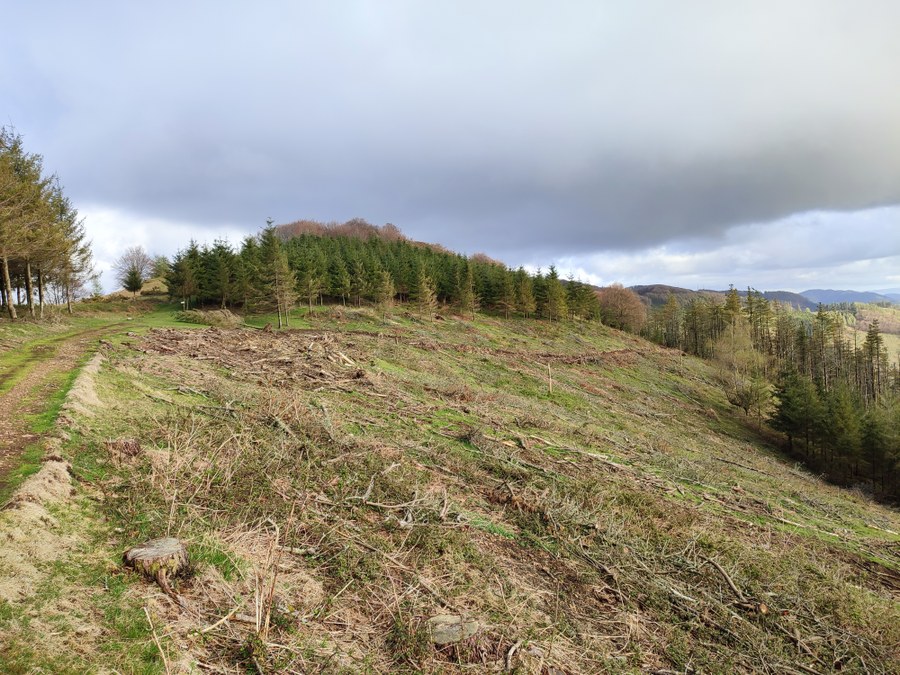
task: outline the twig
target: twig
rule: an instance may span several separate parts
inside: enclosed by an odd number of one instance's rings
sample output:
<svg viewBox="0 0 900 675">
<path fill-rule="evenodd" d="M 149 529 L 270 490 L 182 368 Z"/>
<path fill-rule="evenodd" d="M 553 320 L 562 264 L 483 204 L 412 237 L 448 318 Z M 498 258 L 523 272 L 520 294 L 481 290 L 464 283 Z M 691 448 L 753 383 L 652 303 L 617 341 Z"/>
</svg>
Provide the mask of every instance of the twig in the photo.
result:
<svg viewBox="0 0 900 675">
<path fill-rule="evenodd" d="M 343 534 L 360 546 L 381 555 L 401 569 L 413 575 L 419 584 L 441 604 L 446 607 L 455 611 L 454 605 L 447 600 L 436 590 L 432 588 L 428 582 L 415 570 L 397 559 L 394 556 L 351 535 L 345 533 Z"/>
<path fill-rule="evenodd" d="M 686 595 L 680 592 L 673 587 L 670 587 L 669 590 L 672 595 L 679 598 L 692 603 L 697 603 L 697 600 Z"/>
<path fill-rule="evenodd" d="M 522 643 L 521 641 L 517 641 L 509 650 L 506 655 L 505 662 L 505 667 L 507 671 L 512 671 L 512 661 L 515 654 L 518 649 Z"/>
<path fill-rule="evenodd" d="M 171 529 L 174 518 L 178 490 L 177 486 L 174 490 L 172 498 L 172 503 L 170 509 L 167 525 L 166 532 L 166 537 L 170 536 Z"/>
<path fill-rule="evenodd" d="M 231 611 L 213 624 L 204 628 L 200 630 L 200 634 L 205 634 L 215 629 L 219 626 L 226 622 L 234 616 L 244 603 L 241 603 L 233 608 Z"/>
<path fill-rule="evenodd" d="M 318 548 L 314 546 L 304 547 L 297 547 L 277 546 L 278 550 L 297 555 L 316 555 L 318 552 Z"/>
<path fill-rule="evenodd" d="M 167 675 L 171 675 L 171 671 L 168 660 L 159 640 L 146 605 L 143 609 L 152 633 L 153 639 L 160 653 Z"/>
<path fill-rule="evenodd" d="M 709 563 L 716 568 L 726 581 L 740 602 L 746 604 L 747 602 L 746 598 L 725 570 L 714 560 L 710 558 L 704 558 L 705 562 Z"/>
<path fill-rule="evenodd" d="M 776 478 L 773 474 L 767 472 L 760 469 L 758 469 L 730 460 L 718 457 L 711 457 L 715 460 L 724 463 L 732 465 L 764 475 L 769 477 Z"/>
<path fill-rule="evenodd" d="M 295 440 L 299 440 L 295 433 L 291 430 L 289 426 L 278 416 L 273 414 L 271 417 L 272 420 L 279 429 L 289 436 Z"/>
<path fill-rule="evenodd" d="M 776 622 L 776 626 L 780 630 L 795 643 L 797 647 L 821 665 L 827 668 L 830 667 L 812 651 L 799 636 L 799 631 L 792 633 L 779 623 Z M 810 669 L 806 672 L 817 672 Z"/>
</svg>

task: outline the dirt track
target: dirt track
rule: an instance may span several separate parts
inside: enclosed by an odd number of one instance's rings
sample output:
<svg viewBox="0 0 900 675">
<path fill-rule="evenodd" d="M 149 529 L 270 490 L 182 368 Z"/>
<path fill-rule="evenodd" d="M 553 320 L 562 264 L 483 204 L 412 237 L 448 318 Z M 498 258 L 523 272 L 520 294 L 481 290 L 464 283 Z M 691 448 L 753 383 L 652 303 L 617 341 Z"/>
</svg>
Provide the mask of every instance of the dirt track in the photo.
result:
<svg viewBox="0 0 900 675">
<path fill-rule="evenodd" d="M 111 325 L 100 328 L 87 330 L 36 348 L 32 348 L 32 357 L 13 370 L 0 374 L 0 382 L 21 378 L 7 391 L 0 395 L 0 493 L 6 486 L 6 477 L 18 463 L 25 448 L 40 437 L 32 432 L 27 416 L 41 413 L 46 410 L 49 399 L 59 386 L 59 382 L 53 375 L 71 370 L 96 340 L 110 329 Z M 29 349 L 26 344 L 18 349 Z"/>
</svg>

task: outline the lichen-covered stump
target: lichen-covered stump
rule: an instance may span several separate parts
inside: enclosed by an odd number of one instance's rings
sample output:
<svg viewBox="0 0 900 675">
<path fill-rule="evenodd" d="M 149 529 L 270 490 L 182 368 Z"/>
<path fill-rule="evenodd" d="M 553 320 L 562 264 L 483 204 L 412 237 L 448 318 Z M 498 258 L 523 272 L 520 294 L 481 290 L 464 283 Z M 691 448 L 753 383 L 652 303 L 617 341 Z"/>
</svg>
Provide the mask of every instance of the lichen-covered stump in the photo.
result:
<svg viewBox="0 0 900 675">
<path fill-rule="evenodd" d="M 163 590 L 180 604 L 184 604 L 182 599 L 173 591 L 169 583 L 169 579 L 187 569 L 189 564 L 189 559 L 186 547 L 180 540 L 170 537 L 166 537 L 148 541 L 127 550 L 124 555 L 124 562 L 150 579 L 156 581 Z"/>
</svg>

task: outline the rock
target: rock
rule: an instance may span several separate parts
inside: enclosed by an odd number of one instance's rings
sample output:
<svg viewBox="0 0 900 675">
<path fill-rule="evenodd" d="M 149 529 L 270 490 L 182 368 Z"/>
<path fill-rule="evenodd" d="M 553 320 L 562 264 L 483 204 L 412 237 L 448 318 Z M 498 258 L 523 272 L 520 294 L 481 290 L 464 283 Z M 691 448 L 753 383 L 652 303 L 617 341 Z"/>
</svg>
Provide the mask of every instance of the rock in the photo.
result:
<svg viewBox="0 0 900 675">
<path fill-rule="evenodd" d="M 430 618 L 427 622 L 434 644 L 440 646 L 462 641 L 475 635 L 483 628 L 482 624 L 476 620 L 466 619 L 458 615 L 438 615 Z"/>
</svg>

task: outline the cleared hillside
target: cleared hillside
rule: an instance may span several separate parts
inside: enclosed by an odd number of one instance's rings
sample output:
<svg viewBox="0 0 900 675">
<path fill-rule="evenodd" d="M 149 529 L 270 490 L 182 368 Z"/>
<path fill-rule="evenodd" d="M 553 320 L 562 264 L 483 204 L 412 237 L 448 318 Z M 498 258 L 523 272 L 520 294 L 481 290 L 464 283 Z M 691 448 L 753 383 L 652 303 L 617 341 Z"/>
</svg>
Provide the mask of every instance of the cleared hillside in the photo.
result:
<svg viewBox="0 0 900 675">
<path fill-rule="evenodd" d="M 44 580 L 0 602 L 0 656 L 10 672 L 114 669 L 124 672 L 477 672 L 511 670 L 539 673 L 652 672 L 894 672 L 900 655 L 900 515 L 857 494 L 829 486 L 776 456 L 752 425 L 725 402 L 706 363 L 594 324 L 551 325 L 534 321 L 426 319 L 395 313 L 386 324 L 367 310 L 328 310 L 296 331 L 164 329 L 114 340 L 93 383 L 99 405 L 67 414 L 73 433 L 60 452 L 73 466 L 76 491 L 48 529 L 75 542 L 40 569 Z M 122 551 L 146 539 L 170 534 L 186 540 L 195 568 L 176 585 L 184 606 L 121 566 Z M 434 616 L 462 616 L 467 638 L 441 645 L 434 644 Z"/>
</svg>

